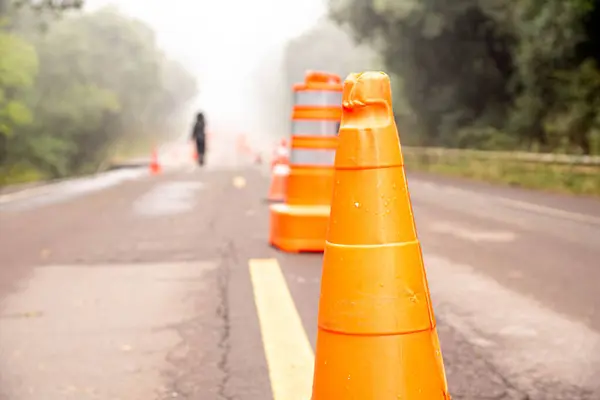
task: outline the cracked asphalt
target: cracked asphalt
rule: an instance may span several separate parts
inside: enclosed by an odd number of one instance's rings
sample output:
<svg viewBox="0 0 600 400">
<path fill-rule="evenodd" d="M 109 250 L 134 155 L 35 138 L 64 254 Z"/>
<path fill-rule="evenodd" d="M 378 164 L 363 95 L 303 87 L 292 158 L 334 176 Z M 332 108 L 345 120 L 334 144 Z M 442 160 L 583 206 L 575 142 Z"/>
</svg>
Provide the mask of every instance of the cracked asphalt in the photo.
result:
<svg viewBox="0 0 600 400">
<path fill-rule="evenodd" d="M 186 399 L 253 400 L 273 398 L 248 263 L 249 259 L 277 259 L 311 345 L 314 349 L 322 255 L 314 254 L 285 255 L 267 246 L 269 174 L 257 167 L 228 169 L 180 169 L 152 177 L 142 172 L 122 171 L 87 182 L 85 191 L 76 184 L 36 191 L 0 201 L 0 400 L 58 399 Z M 543 194 L 412 173 L 409 183 L 426 263 L 451 394 L 457 400 L 518 399 L 555 400 L 600 399 L 600 296 L 596 293 L 600 275 L 600 202 Z"/>
</svg>

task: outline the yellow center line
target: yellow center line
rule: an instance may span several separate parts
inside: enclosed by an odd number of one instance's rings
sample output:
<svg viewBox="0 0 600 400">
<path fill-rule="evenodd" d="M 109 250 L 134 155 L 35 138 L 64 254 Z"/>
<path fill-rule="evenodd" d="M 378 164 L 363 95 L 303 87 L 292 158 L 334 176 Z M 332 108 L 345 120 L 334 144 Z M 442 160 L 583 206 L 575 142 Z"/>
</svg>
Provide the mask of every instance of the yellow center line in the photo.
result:
<svg viewBox="0 0 600 400">
<path fill-rule="evenodd" d="M 314 354 L 282 272 L 276 259 L 250 259 L 249 265 L 265 353 L 274 400 L 310 400 L 312 393 L 312 386 L 314 363 Z"/>
</svg>

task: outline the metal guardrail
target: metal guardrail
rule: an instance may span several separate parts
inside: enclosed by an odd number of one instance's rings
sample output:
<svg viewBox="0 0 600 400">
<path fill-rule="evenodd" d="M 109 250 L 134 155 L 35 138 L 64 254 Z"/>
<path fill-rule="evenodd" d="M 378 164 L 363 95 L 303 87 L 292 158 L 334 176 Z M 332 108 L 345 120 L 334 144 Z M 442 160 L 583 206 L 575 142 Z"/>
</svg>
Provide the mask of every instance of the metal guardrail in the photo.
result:
<svg viewBox="0 0 600 400">
<path fill-rule="evenodd" d="M 402 150 L 405 155 L 410 156 L 447 157 L 461 157 L 465 156 L 487 160 L 496 160 L 517 161 L 533 163 L 560 164 L 588 166 L 600 166 L 600 156 L 576 155 L 545 153 L 516 152 L 498 151 L 492 151 L 431 147 L 421 147 L 403 146 Z"/>
</svg>

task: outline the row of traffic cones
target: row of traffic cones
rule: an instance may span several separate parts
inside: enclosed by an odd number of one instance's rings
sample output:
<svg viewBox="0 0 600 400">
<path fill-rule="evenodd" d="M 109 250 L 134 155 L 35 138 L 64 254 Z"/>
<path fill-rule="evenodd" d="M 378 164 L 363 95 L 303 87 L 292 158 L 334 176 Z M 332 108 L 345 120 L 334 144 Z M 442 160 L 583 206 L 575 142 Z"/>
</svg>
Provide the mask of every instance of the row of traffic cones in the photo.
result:
<svg viewBox="0 0 600 400">
<path fill-rule="evenodd" d="M 163 170 L 163 168 L 159 158 L 159 153 L 155 145 L 152 150 L 149 165 L 149 172 L 153 175 L 160 174 Z M 193 144 L 191 145 L 192 149 L 191 156 L 192 160 L 196 163 L 199 159 L 199 155 L 196 147 Z"/>
<path fill-rule="evenodd" d="M 239 157 L 250 157 L 255 164 L 262 164 L 262 157 L 260 153 L 254 151 L 251 147 L 247 145 L 245 136 L 239 134 L 238 138 L 237 151 Z M 151 154 L 149 166 L 150 173 L 154 175 L 159 174 L 164 170 L 159 159 L 159 152 L 154 145 Z M 199 155 L 196 146 L 191 142 L 192 154 L 192 159 L 196 164 L 199 160 Z M 275 191 L 276 195 L 274 195 L 273 200 L 279 199 L 284 190 L 284 186 L 280 186 Z M 284 158 L 280 157 L 277 162 L 279 164 L 285 164 Z M 176 156 L 181 158 L 181 153 Z M 276 170 L 281 172 L 281 167 Z M 285 149 L 285 140 L 283 146 Z M 282 173 L 278 172 L 280 176 Z M 207 134 L 207 140 L 209 137 Z"/>
<path fill-rule="evenodd" d="M 450 400 L 420 244 L 417 235 L 396 124 L 393 117 L 389 76 L 380 71 L 349 75 L 343 84 L 342 113 L 333 169 L 333 185 L 325 239 L 312 396 L 311 400 L 371 399 L 376 400 L 400 399 L 407 400 Z"/>
</svg>

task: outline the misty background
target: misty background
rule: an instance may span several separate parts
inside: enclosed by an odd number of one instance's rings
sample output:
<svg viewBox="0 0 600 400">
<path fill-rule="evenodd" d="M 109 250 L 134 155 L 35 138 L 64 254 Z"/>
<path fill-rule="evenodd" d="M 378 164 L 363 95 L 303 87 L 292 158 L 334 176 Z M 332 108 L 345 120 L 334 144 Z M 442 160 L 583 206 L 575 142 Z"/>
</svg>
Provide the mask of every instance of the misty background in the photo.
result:
<svg viewBox="0 0 600 400">
<path fill-rule="evenodd" d="M 98 130 L 117 129 L 123 134 L 109 135 L 97 132 L 82 135 L 76 146 L 85 148 L 93 135 L 102 135 L 107 148 L 92 155 L 85 154 L 86 161 L 62 162 L 70 151 L 59 151 L 61 131 L 52 140 L 45 137 L 24 146 L 40 148 L 43 141 L 49 142 L 47 154 L 32 150 L 25 150 L 19 140 L 7 134 L 1 144 L 3 148 L 3 181 L 7 183 L 90 172 L 109 157 L 147 152 L 158 143 L 188 137 L 197 111 L 204 111 L 212 138 L 209 160 L 214 164 L 231 164 L 236 156 L 233 144 L 237 136 L 244 135 L 253 149 L 268 154 L 278 138 L 289 135 L 291 84 L 302 80 L 307 69 L 324 69 L 345 76 L 355 67 L 370 66 L 370 61 L 364 61 L 357 54 L 349 34 L 327 19 L 327 4 L 320 0 L 263 0 L 248 2 L 241 0 L 217 2 L 200 1 L 196 2 L 145 0 L 86 0 L 80 9 L 68 1 L 47 2 L 44 7 L 36 8 L 37 2 L 28 2 L 22 7 L 11 7 L 10 1 L 2 0 L 5 26 L 15 39 L 27 38 L 30 42 L 0 49 L 14 59 L 5 67 L 15 71 L 24 60 L 15 54 L 33 43 L 33 52 L 29 79 L 21 83 L 19 90 L 28 98 L 27 89 L 43 80 L 45 72 L 41 68 L 61 62 L 63 71 L 67 76 L 73 62 L 78 69 L 89 54 L 82 54 L 79 60 L 57 56 L 53 59 L 43 57 L 48 39 L 60 41 L 60 31 L 75 20 L 90 26 L 103 19 L 119 19 L 125 30 L 129 20 L 141 24 L 149 36 L 144 46 L 155 47 L 160 56 L 177 64 L 180 70 L 171 72 L 167 82 L 156 81 L 156 90 L 172 91 L 162 100 L 171 104 L 149 112 L 161 121 L 150 121 L 142 111 L 129 107 L 132 102 L 122 99 L 119 111 L 138 123 L 121 124 L 121 128 L 98 126 Z M 119 78 L 129 81 L 123 84 L 134 86 L 148 64 L 117 44 L 113 51 L 106 49 L 99 74 L 119 76 L 121 65 L 139 65 L 139 74 L 134 77 L 125 74 Z M 89 41 L 91 47 L 100 47 L 125 35 L 115 29 L 95 29 Z M 315 31 L 325 31 L 331 37 L 325 41 L 317 36 L 293 48 L 298 38 Z M 30 122 L 17 117 L 12 123 L 24 131 L 35 119 L 32 114 Z M 41 97 L 33 100 L 35 106 L 27 108 L 34 113 L 41 102 L 51 101 Z M 49 124 L 46 120 L 39 129 L 46 131 Z M 132 130 L 144 130 L 143 134 L 132 135 Z M 86 70 L 84 81 L 91 81 Z M 101 112 L 111 112 L 108 106 Z M 306 51 L 312 44 L 314 51 Z"/>
<path fill-rule="evenodd" d="M 183 1 L 133 0 L 116 1 L 90 0 L 86 7 L 91 10 L 110 5 L 116 6 L 122 12 L 145 21 L 155 30 L 159 45 L 176 58 L 197 78 L 199 93 L 190 108 L 206 110 L 213 131 L 228 133 L 243 133 L 261 137 L 266 127 L 261 111 L 269 106 L 258 102 L 265 83 L 256 80 L 259 76 L 265 80 L 271 79 L 279 83 L 281 72 L 279 64 L 286 41 L 308 29 L 325 13 L 325 4 L 319 0 L 295 1 L 291 0 L 227 1 L 218 2 L 200 1 L 193 2 Z"/>
<path fill-rule="evenodd" d="M 254 148 L 270 151 L 277 138 L 289 135 L 291 107 L 291 84 L 302 81 L 307 69 L 324 69 L 344 76 L 358 68 L 370 68 L 374 55 L 363 49 L 358 51 L 349 34 L 327 18 L 327 5 L 325 0 L 262 0 L 251 2 L 236 0 L 217 2 L 199 1 L 194 3 L 178 1 L 167 4 L 163 1 L 126 0 L 122 1 L 89 0 L 87 8 L 91 10 L 109 6 L 147 22 L 156 32 L 159 45 L 176 58 L 197 78 L 199 93 L 189 106 L 189 126 L 197 109 L 206 112 L 212 132 L 229 140 L 217 141 L 217 150 L 225 152 L 236 135 L 245 134 Z M 176 134 L 190 135 L 187 130 Z M 308 46 L 314 47 L 311 52 L 305 51 Z M 313 33 L 312 38 L 302 36 Z M 301 45 L 294 46 L 299 40 Z"/>
<path fill-rule="evenodd" d="M 488 151 L 600 155 L 600 4 L 587 0 L 517 0 L 466 0 L 452 4 L 442 1 L 404 0 L 279 0 L 197 2 L 146 0 L 0 0 L 0 185 L 90 173 L 101 169 L 111 158 L 147 154 L 158 144 L 188 137 L 197 110 L 205 112 L 211 137 L 208 164 L 225 165 L 236 162 L 235 139 L 242 135 L 253 150 L 269 156 L 279 138 L 289 136 L 291 85 L 302 80 L 307 69 L 327 70 L 345 77 L 348 73 L 370 69 L 384 70 L 392 79 L 395 114 L 404 145 L 421 148 L 446 148 Z M 578 193 L 600 193 L 600 181 L 594 169 L 560 165 L 531 167 L 517 161 L 499 164 L 484 153 L 460 153 L 460 161 L 453 157 L 412 157 L 409 147 L 405 149 L 411 168 Z"/>
</svg>

